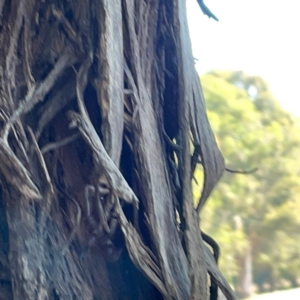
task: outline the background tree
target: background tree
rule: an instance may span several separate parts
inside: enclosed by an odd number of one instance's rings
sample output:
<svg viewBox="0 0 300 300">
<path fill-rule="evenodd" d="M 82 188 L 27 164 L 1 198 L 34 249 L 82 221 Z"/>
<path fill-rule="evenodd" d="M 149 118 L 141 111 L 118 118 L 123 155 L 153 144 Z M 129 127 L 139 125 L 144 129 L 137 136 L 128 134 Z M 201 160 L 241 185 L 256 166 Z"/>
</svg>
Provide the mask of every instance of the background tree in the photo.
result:
<svg viewBox="0 0 300 300">
<path fill-rule="evenodd" d="M 248 170 L 254 167 L 258 167 L 258 171 L 248 176 L 226 173 L 217 188 L 213 193 L 212 198 L 203 212 L 202 217 L 205 230 L 211 233 L 220 243 L 222 251 L 221 269 L 232 284 L 234 284 L 241 297 L 249 296 L 254 282 L 261 291 L 268 289 L 272 290 L 299 285 L 299 276 L 295 268 L 299 268 L 299 214 L 300 204 L 299 199 L 300 179 L 298 155 L 300 148 L 299 121 L 283 110 L 271 94 L 267 85 L 260 77 L 246 75 L 241 72 L 220 72 L 214 71 L 202 77 L 202 82 L 204 89 L 209 118 L 228 167 L 240 170 Z M 195 178 L 201 178 L 201 169 L 199 169 Z M 195 194 L 200 189 L 195 188 Z"/>
<path fill-rule="evenodd" d="M 224 170 L 224 163 L 207 120 L 201 89 L 194 67 L 186 19 L 185 1 L 83 0 L 9 0 L 0 2 L 1 27 L 0 32 L 1 131 L 0 144 L 1 206 L 1 273 L 0 298 L 8 299 L 207 299 L 207 271 L 211 276 L 213 284 L 219 286 L 230 300 L 235 298 L 230 288 L 217 269 L 211 253 L 203 243 L 200 232 L 198 216 L 193 206 L 191 187 L 193 172 L 200 155 L 205 173 L 203 191 L 198 207 L 199 212 Z M 195 150 L 191 158 L 191 144 Z"/>
</svg>

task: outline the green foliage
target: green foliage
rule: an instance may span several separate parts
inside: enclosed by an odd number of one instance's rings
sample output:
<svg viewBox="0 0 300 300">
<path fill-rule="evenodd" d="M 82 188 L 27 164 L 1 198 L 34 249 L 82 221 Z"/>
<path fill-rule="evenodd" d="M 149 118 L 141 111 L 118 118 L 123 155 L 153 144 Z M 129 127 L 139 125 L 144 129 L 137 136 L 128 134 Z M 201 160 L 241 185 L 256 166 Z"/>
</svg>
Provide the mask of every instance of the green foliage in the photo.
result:
<svg viewBox="0 0 300 300">
<path fill-rule="evenodd" d="M 239 275 L 240 269 L 237 258 L 244 254 L 247 243 L 251 243 L 253 258 L 254 281 L 259 287 L 266 283 L 275 288 L 280 287 L 280 279 L 284 278 L 294 284 L 299 280 L 300 254 L 300 162 L 298 157 L 300 152 L 300 132 L 299 121 L 282 109 L 280 105 L 271 94 L 265 81 L 259 77 L 246 75 L 241 72 L 214 72 L 204 75 L 201 79 L 206 101 L 208 116 L 220 148 L 225 158 L 227 167 L 231 169 L 248 170 L 254 167 L 259 167 L 258 171 L 252 175 L 225 174 L 202 213 L 201 217 L 203 228 L 219 241 L 222 251 L 221 268 L 229 281 L 234 283 Z M 202 183 L 202 171 L 198 168 L 196 177 Z M 199 197 L 199 187 L 194 186 L 195 199 Z"/>
</svg>

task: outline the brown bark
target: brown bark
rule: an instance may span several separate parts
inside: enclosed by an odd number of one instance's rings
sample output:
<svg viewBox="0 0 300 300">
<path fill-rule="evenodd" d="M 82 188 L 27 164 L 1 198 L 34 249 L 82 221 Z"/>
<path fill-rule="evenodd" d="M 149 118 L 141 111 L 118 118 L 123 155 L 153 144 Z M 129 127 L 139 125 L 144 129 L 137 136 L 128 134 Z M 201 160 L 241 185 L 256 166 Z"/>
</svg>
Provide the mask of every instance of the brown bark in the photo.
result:
<svg viewBox="0 0 300 300">
<path fill-rule="evenodd" d="M 229 299 L 235 299 L 232 291 L 218 270 L 210 252 L 203 243 L 200 232 L 198 214 L 224 170 L 224 163 L 207 120 L 202 92 L 194 67 L 186 20 L 185 1 L 150 0 L 63 0 L 42 1 L 34 0 L 0 0 L 0 116 L 1 234 L 0 261 L 2 265 L 0 299 L 207 299 L 207 272 Z M 205 172 L 204 188 L 197 211 L 193 206 L 191 183 L 194 168 L 191 164 L 191 142 L 195 151 L 193 158 L 200 156 Z"/>
</svg>

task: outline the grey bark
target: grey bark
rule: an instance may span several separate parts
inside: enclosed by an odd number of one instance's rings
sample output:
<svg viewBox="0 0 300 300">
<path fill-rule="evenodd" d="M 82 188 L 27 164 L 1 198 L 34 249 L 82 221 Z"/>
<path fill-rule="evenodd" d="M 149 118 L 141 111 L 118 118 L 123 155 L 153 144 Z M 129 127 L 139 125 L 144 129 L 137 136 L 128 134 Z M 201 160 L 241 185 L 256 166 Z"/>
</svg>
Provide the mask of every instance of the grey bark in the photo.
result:
<svg viewBox="0 0 300 300">
<path fill-rule="evenodd" d="M 142 0 L 68 0 L 62 1 L 13 0 L 0 2 L 0 117 L 1 241 L 0 262 L 3 267 L 1 271 L 0 299 L 208 299 L 207 273 L 229 299 L 235 299 L 233 292 L 220 273 L 210 252 L 202 241 L 198 214 L 224 170 L 224 161 L 217 146 L 206 115 L 204 101 L 197 74 L 194 69 L 186 18 L 185 1 Z M 203 193 L 197 208 L 193 206 L 191 182 L 195 166 L 191 162 L 192 149 L 197 162 L 201 158 L 205 174 Z"/>
</svg>

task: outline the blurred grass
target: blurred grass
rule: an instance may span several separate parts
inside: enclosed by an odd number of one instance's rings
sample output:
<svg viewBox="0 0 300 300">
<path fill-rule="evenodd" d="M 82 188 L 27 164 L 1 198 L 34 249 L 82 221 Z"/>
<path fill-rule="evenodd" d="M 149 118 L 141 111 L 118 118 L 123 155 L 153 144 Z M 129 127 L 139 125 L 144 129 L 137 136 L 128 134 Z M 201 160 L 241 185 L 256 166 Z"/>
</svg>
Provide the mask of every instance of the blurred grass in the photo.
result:
<svg viewBox="0 0 300 300">
<path fill-rule="evenodd" d="M 249 300 L 300 300 L 300 288 L 296 288 L 296 289 L 287 290 L 283 291 L 278 291 L 270 293 L 263 294 L 252 296 L 253 297 L 246 299 Z"/>
</svg>

